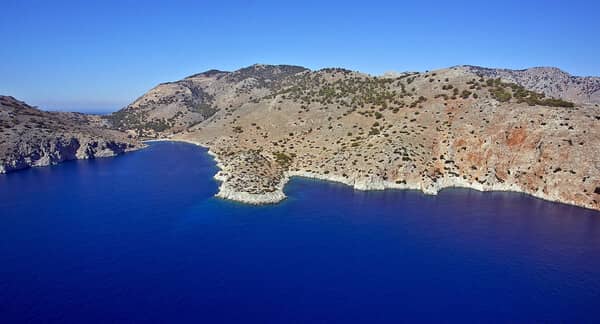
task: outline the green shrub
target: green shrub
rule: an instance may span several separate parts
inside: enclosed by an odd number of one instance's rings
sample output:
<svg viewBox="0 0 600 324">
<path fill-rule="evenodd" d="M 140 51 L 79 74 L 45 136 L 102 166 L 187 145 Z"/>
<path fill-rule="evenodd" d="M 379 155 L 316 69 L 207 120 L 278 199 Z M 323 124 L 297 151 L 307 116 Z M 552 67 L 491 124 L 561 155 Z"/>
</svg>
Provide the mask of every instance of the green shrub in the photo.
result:
<svg viewBox="0 0 600 324">
<path fill-rule="evenodd" d="M 498 88 L 498 87 L 490 90 L 490 92 L 493 98 L 500 102 L 508 102 L 512 97 L 512 95 L 508 92 L 507 92 L 502 88 Z"/>
<path fill-rule="evenodd" d="M 290 165 L 291 164 L 292 158 L 286 154 L 282 152 L 276 152 L 272 155 L 274 155 L 276 162 L 285 167 Z"/>
</svg>

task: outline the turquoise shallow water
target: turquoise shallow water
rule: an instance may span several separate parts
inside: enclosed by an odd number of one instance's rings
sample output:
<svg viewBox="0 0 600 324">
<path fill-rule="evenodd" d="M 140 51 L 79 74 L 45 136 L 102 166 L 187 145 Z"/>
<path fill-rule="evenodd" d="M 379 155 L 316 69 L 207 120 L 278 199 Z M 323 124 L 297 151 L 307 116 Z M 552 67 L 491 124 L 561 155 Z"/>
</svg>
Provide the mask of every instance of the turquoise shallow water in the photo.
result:
<svg viewBox="0 0 600 324">
<path fill-rule="evenodd" d="M 600 322 L 600 212 L 547 202 L 516 193 L 485 193 L 462 189 L 448 189 L 433 197 L 414 191 L 360 192 L 343 185 L 304 179 L 293 179 L 284 190 L 290 198 L 274 206 L 249 206 L 213 198 L 218 186 L 212 178 L 217 169 L 206 151 L 188 143 L 154 143 L 147 149 L 115 158 L 73 162 L 0 176 L 0 322 L 104 323 L 109 322 L 254 322 L 261 323 L 442 321 L 447 322 L 565 321 Z"/>
</svg>

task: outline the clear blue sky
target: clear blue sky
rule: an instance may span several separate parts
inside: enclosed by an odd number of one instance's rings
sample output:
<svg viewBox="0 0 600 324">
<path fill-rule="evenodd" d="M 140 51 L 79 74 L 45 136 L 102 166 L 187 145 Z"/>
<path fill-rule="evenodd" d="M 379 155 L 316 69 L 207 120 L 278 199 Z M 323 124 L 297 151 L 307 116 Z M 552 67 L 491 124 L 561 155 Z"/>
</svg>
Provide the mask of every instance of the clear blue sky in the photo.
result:
<svg viewBox="0 0 600 324">
<path fill-rule="evenodd" d="M 42 108 L 87 111 L 109 111 L 121 108 L 158 83 L 177 79 L 212 68 L 230 70 L 257 63 L 302 65 L 313 69 L 336 66 L 377 74 L 390 70 L 427 70 L 461 64 L 514 68 L 537 66 L 556 66 L 576 75 L 600 75 L 600 4 L 596 1 L 529 1 L 525 0 L 481 1 L 339 1 L 193 1 L 55 1 L 1 0 L 0 94 L 12 95 Z"/>
</svg>

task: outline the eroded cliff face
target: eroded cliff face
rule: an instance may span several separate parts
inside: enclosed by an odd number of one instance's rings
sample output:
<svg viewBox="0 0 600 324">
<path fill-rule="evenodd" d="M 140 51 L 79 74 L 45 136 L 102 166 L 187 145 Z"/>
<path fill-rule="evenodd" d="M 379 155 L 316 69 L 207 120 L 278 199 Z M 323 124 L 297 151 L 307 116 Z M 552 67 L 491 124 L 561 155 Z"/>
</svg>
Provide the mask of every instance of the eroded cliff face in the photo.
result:
<svg viewBox="0 0 600 324">
<path fill-rule="evenodd" d="M 111 130 L 105 127 L 100 117 L 69 113 L 55 113 L 41 111 L 11 97 L 0 96 L 0 174 L 30 167 L 53 165 L 64 161 L 78 159 L 86 159 L 112 156 L 143 147 L 137 139 L 128 138 L 126 134 Z"/>
<path fill-rule="evenodd" d="M 211 95 L 213 114 L 203 120 L 191 123 L 182 131 L 178 128 L 167 128 L 159 136 L 190 141 L 209 147 L 219 162 L 220 197 L 253 203 L 275 202 L 284 198 L 283 187 L 291 176 L 304 176 L 341 182 L 362 190 L 378 190 L 388 188 L 411 188 L 434 194 L 446 187 L 458 186 L 484 190 L 509 190 L 523 192 L 542 198 L 600 210 L 600 111 L 596 104 L 580 96 L 571 101 L 563 94 L 554 98 L 537 91 L 531 84 L 524 86 L 501 77 L 496 78 L 471 67 L 456 67 L 423 73 L 388 74 L 381 78 L 342 69 L 325 69 L 317 71 L 284 69 L 286 74 L 273 73 L 282 67 L 257 65 L 235 72 L 204 73 L 193 77 L 203 78 L 202 89 Z"/>
</svg>

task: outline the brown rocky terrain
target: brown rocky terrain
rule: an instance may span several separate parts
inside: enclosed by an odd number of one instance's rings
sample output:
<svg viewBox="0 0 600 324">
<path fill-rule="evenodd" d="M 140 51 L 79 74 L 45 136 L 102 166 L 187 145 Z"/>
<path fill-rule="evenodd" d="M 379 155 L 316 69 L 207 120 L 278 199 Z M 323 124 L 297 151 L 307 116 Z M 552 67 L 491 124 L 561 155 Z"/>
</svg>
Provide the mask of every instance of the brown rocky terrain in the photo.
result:
<svg viewBox="0 0 600 324">
<path fill-rule="evenodd" d="M 135 139 L 129 137 L 124 133 L 109 129 L 105 120 L 97 116 L 86 115 L 77 113 L 49 112 L 41 111 L 11 97 L 7 96 L 0 96 L 0 174 L 30 167 L 55 164 L 68 160 L 112 156 L 143 147 L 142 143 Z"/>
<path fill-rule="evenodd" d="M 118 128 L 141 136 L 190 141 L 210 148 L 222 169 L 216 177 L 223 182 L 218 196 L 253 203 L 275 202 L 284 198 L 283 187 L 290 176 L 306 176 L 342 182 L 359 189 L 412 188 L 433 194 L 446 187 L 458 186 L 484 190 L 509 190 L 523 192 L 542 198 L 600 210 L 600 116 L 593 79 L 576 91 L 577 81 L 555 87 L 551 76 L 537 77 L 542 71 L 506 71 L 463 66 L 422 73 L 387 74 L 379 77 L 342 69 L 326 69 L 315 71 L 293 66 L 255 65 L 235 72 L 209 71 L 175 82 L 160 85 L 108 119 Z"/>
</svg>

